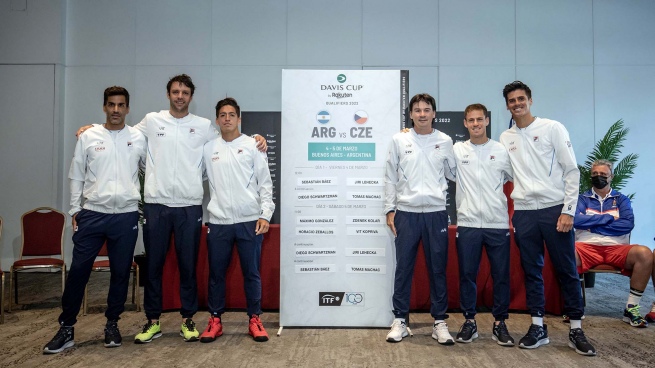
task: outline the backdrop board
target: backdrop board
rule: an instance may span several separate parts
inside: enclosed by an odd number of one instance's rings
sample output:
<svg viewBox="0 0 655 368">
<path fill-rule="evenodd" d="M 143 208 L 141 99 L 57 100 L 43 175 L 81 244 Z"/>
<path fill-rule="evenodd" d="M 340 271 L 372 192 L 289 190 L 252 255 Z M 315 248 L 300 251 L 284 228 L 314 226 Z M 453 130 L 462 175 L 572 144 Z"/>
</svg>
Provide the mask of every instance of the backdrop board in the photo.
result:
<svg viewBox="0 0 655 368">
<path fill-rule="evenodd" d="M 282 140 L 286 144 L 281 153 L 281 165 L 284 176 L 280 177 L 281 219 L 280 287 L 280 326 L 325 326 L 388 327 L 393 319 L 391 301 L 393 283 L 394 257 L 392 238 L 383 212 L 384 194 L 384 167 L 391 137 L 401 129 L 406 117 L 408 72 L 387 70 L 318 71 L 314 70 L 282 70 Z"/>
<path fill-rule="evenodd" d="M 281 123 L 281 116 L 280 112 L 242 112 L 242 117 L 241 132 L 248 135 L 258 134 L 264 137 L 267 141 L 268 146 L 267 155 L 269 168 L 273 186 L 273 191 L 272 196 L 276 207 L 270 222 L 272 224 L 279 224 L 280 212 L 279 190 L 280 164 L 280 151 L 282 144 L 280 135 Z"/>
</svg>

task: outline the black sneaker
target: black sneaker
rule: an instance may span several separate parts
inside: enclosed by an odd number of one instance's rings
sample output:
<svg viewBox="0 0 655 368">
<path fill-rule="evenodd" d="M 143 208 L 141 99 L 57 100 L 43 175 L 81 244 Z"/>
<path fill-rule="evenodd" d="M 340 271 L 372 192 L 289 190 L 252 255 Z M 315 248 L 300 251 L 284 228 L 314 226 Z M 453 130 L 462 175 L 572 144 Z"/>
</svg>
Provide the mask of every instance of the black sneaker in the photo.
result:
<svg viewBox="0 0 655 368">
<path fill-rule="evenodd" d="M 596 352 L 595 348 L 589 343 L 581 328 L 570 329 L 569 336 L 569 341 L 568 345 L 576 350 L 577 353 L 582 355 L 589 356 L 595 356 Z"/>
<path fill-rule="evenodd" d="M 549 340 L 547 332 L 547 325 L 539 326 L 540 325 L 531 324 L 530 328 L 524 337 L 520 340 L 519 345 L 520 348 L 532 349 L 537 348 L 542 345 L 545 345 L 549 343 Z"/>
<path fill-rule="evenodd" d="M 514 341 L 513 337 L 509 333 L 507 327 L 504 321 L 505 320 L 501 320 L 497 326 L 494 322 L 493 328 L 493 332 L 492 339 L 497 342 L 497 344 L 504 346 L 514 346 Z"/>
<path fill-rule="evenodd" d="M 56 334 L 44 348 L 43 353 L 46 354 L 52 354 L 59 353 L 68 348 L 74 346 L 74 326 L 67 327 L 61 326 L 59 330 Z"/>
<path fill-rule="evenodd" d="M 462 343 L 469 343 L 478 337 L 477 329 L 477 325 L 475 321 L 472 321 L 467 319 L 461 327 L 459 331 L 456 336 L 456 341 Z"/>
<path fill-rule="evenodd" d="M 122 343 L 122 338 L 117 325 L 117 321 L 112 320 L 108 320 L 105 327 L 104 332 L 105 333 L 104 346 L 108 348 L 119 347 Z"/>
</svg>

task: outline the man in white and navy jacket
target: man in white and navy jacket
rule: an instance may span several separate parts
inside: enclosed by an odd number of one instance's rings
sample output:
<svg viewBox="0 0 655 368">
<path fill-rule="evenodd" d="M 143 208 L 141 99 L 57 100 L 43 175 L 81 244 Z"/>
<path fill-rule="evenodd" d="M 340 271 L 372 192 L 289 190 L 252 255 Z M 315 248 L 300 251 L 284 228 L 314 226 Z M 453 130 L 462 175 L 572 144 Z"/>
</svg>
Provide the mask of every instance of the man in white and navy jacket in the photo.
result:
<svg viewBox="0 0 655 368">
<path fill-rule="evenodd" d="M 108 87 L 104 92 L 103 110 L 106 115 L 106 122 L 90 129 L 77 142 L 69 173 L 71 196 L 71 211 L 73 230 L 73 258 L 62 298 L 62 312 L 59 317 L 60 328 L 58 334 L 44 347 L 44 353 L 57 353 L 74 345 L 74 328 L 93 263 L 106 240 L 111 272 L 110 286 L 107 301 L 104 347 L 116 347 L 121 345 L 122 339 L 117 324 L 120 314 L 124 311 L 129 279 L 138 232 L 140 189 L 138 174 L 139 167 L 143 165 L 146 153 L 146 139 L 137 129 L 125 125 L 125 117 L 129 112 L 129 93 L 123 87 Z"/>
<path fill-rule="evenodd" d="M 645 319 L 641 316 L 639 304 L 650 278 L 655 281 L 655 274 L 653 270 L 654 259 L 651 250 L 646 246 L 634 244 L 630 244 L 630 234 L 634 226 L 634 217 L 630 199 L 626 196 L 611 188 L 611 184 L 613 176 L 613 164 L 607 160 L 598 160 L 592 163 L 591 170 L 592 188 L 579 195 L 574 223 L 576 242 L 576 260 L 579 273 L 585 273 L 591 268 L 601 264 L 608 264 L 621 270 L 622 274 L 630 277 L 630 291 L 623 314 L 623 321 L 634 327 L 643 328 L 648 326 L 648 322 L 653 322 L 655 318 L 655 303 L 651 312 L 647 314 Z"/>
<path fill-rule="evenodd" d="M 393 298 L 393 308 L 394 320 L 386 339 L 390 342 L 398 342 L 408 335 L 406 319 L 409 311 L 411 284 L 418 245 L 422 239 L 430 283 L 431 315 L 435 319 L 432 337 L 441 344 L 448 345 L 455 344 L 446 324 L 447 296 L 446 273 L 448 246 L 448 216 L 446 210 L 447 184 L 446 179 L 455 180 L 455 163 L 452 138 L 431 127 L 436 115 L 436 103 L 433 97 L 425 93 L 414 96 L 410 101 L 410 116 L 413 122 L 413 128 L 407 133 L 400 132 L 393 136 L 388 155 L 385 174 L 385 211 L 388 225 L 395 237 L 396 265 Z"/>
<path fill-rule="evenodd" d="M 503 190 L 504 183 L 512 179 L 513 174 L 508 154 L 503 145 L 487 137 L 486 129 L 489 124 L 486 107 L 480 103 L 466 106 L 464 124 L 469 133 L 470 140 L 455 143 L 454 150 L 457 168 L 456 173 L 457 245 L 460 287 L 460 304 L 465 320 L 456 337 L 456 342 L 469 343 L 479 336 L 475 319 L 477 292 L 477 280 L 483 244 L 490 262 L 493 282 L 494 305 L 492 311 L 495 321 L 492 330 L 492 339 L 502 346 L 514 346 L 514 340 L 508 331 L 505 321 L 509 316 L 508 311 L 510 300 L 510 239 L 507 200 Z"/>
<path fill-rule="evenodd" d="M 532 101 L 530 88 L 519 80 L 505 86 L 502 92 L 515 125 L 501 134 L 500 141 L 508 151 L 514 174 L 514 189 L 511 195 L 515 210 L 512 220 L 515 232 L 515 238 L 520 250 L 521 262 L 525 274 L 526 302 L 532 317 L 532 323 L 527 333 L 519 342 L 519 347 L 532 349 L 549 343 L 547 327 L 543 322 L 545 310 L 545 300 L 542 273 L 544 262 L 544 241 L 561 285 L 564 301 L 564 313 L 570 317 L 569 345 L 582 355 L 596 355 L 596 350 L 588 341 L 581 327 L 581 319 L 584 313 L 581 290 L 575 262 L 573 223 L 579 186 L 579 171 L 568 132 L 562 124 L 556 121 L 533 116 L 530 111 Z"/>
<path fill-rule="evenodd" d="M 259 316 L 261 312 L 261 292 L 260 263 L 263 234 L 267 232 L 275 207 L 272 197 L 272 184 L 266 154 L 257 150 L 255 139 L 240 133 L 240 107 L 233 98 L 225 98 L 216 104 L 216 122 L 220 129 L 221 136 L 205 144 L 203 155 L 210 191 L 210 201 L 208 205 L 209 219 L 207 241 L 210 275 L 208 290 L 208 307 L 210 315 L 207 327 L 200 337 L 200 342 L 210 342 L 222 335 L 221 315 L 225 311 L 226 293 L 226 275 L 235 241 L 244 278 L 244 284 L 249 322 L 249 333 L 255 341 L 261 342 L 269 340 Z"/>
</svg>

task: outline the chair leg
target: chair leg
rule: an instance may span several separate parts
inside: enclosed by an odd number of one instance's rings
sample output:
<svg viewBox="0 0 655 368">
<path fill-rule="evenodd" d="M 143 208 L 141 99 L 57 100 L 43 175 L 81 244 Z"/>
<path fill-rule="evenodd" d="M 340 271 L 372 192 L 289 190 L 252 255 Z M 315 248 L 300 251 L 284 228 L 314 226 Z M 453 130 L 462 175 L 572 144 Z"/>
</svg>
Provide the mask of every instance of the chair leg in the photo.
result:
<svg viewBox="0 0 655 368">
<path fill-rule="evenodd" d="M 5 277 L 4 273 L 2 273 L 1 278 L 1 285 L 0 306 L 0 324 L 4 324 L 4 313 L 5 305 L 4 301 L 5 287 Z"/>
<path fill-rule="evenodd" d="M 135 301 L 136 281 L 136 273 L 135 269 L 132 269 L 133 284 L 132 287 L 132 302 L 134 305 Z"/>
<path fill-rule="evenodd" d="M 18 304 L 18 281 L 17 274 L 18 274 L 17 270 L 14 270 L 13 276 L 14 284 L 14 300 L 15 304 Z"/>
<path fill-rule="evenodd" d="M 585 283 L 584 274 L 579 274 L 579 276 L 581 287 L 583 302 L 583 306 L 586 306 L 586 296 Z"/>
<path fill-rule="evenodd" d="M 87 285 L 85 287 L 83 301 L 83 312 L 82 310 L 83 316 L 85 316 L 87 315 L 88 291 L 88 282 Z"/>
<path fill-rule="evenodd" d="M 136 299 L 136 311 L 139 312 L 141 311 L 140 300 L 140 289 L 139 285 L 140 281 L 140 274 L 139 267 L 140 266 L 136 265 L 135 270 L 136 277 L 135 281 Z"/>
<path fill-rule="evenodd" d="M 9 303 L 8 312 L 11 313 L 12 309 L 12 287 L 14 276 L 14 271 L 13 267 L 14 266 L 10 267 L 10 275 L 9 294 Z"/>
<path fill-rule="evenodd" d="M 66 267 L 65 262 L 62 268 L 62 297 L 64 292 L 65 288 L 66 272 Z"/>
</svg>

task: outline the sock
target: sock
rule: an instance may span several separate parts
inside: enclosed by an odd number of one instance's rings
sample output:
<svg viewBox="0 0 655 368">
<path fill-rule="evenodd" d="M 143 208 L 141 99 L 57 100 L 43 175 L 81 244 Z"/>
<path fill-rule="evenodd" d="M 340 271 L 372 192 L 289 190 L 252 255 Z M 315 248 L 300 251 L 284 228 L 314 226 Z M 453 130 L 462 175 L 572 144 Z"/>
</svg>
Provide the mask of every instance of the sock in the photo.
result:
<svg viewBox="0 0 655 368">
<path fill-rule="evenodd" d="M 630 293 L 628 299 L 626 303 L 626 308 L 631 305 L 634 306 L 639 305 L 640 302 L 644 292 L 644 290 L 638 290 L 634 288 L 630 287 Z"/>
<path fill-rule="evenodd" d="M 434 324 L 435 325 L 436 325 L 443 322 L 444 324 L 445 322 L 445 320 L 439 320 L 435 319 Z"/>
<path fill-rule="evenodd" d="M 406 322 L 405 318 L 396 318 L 396 320 L 398 320 L 404 323 Z"/>
<path fill-rule="evenodd" d="M 572 329 L 581 328 L 581 320 L 572 320 L 571 318 L 570 323 L 570 329 Z"/>
<path fill-rule="evenodd" d="M 651 310 L 651 312 L 654 312 L 655 314 L 655 302 L 653 302 Z"/>
<path fill-rule="evenodd" d="M 543 317 L 532 317 L 532 324 L 540 326 L 543 326 Z"/>
</svg>

